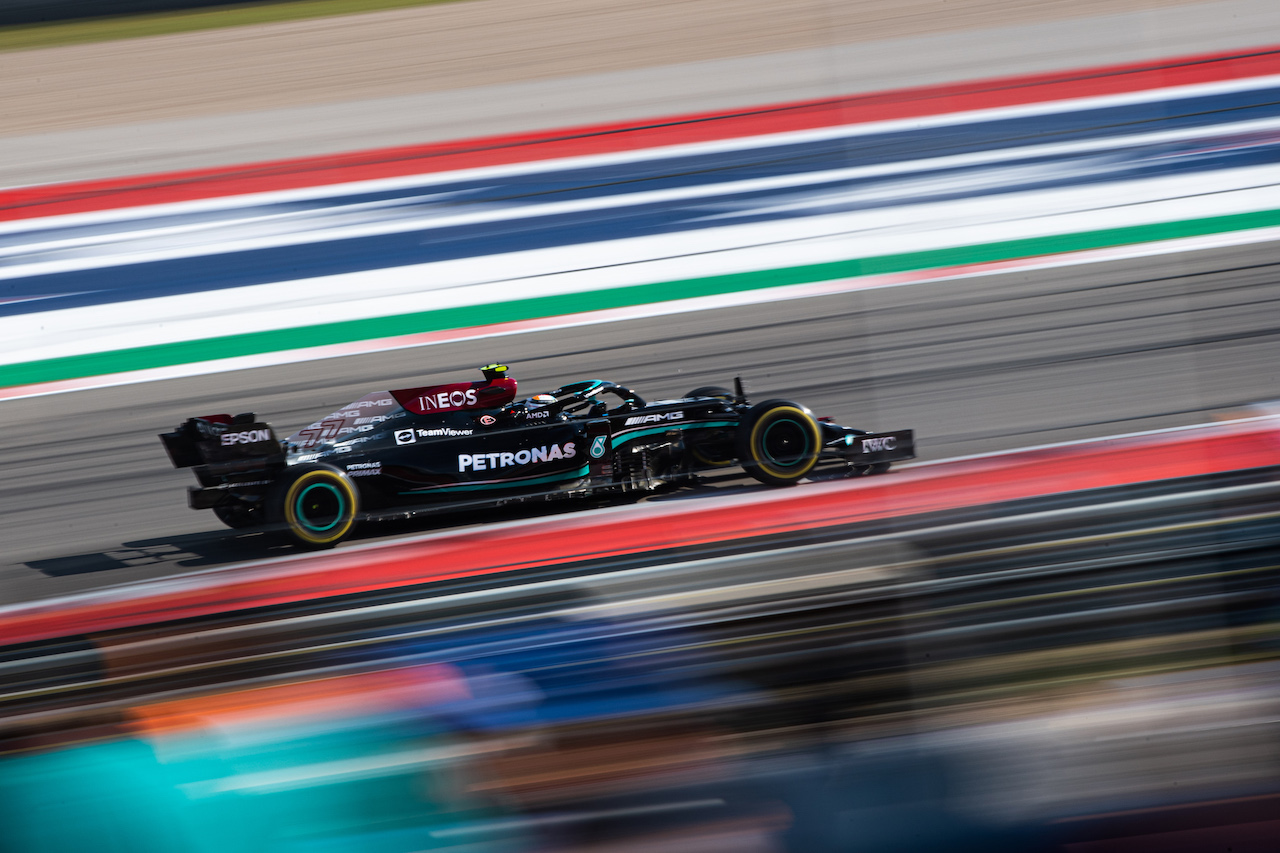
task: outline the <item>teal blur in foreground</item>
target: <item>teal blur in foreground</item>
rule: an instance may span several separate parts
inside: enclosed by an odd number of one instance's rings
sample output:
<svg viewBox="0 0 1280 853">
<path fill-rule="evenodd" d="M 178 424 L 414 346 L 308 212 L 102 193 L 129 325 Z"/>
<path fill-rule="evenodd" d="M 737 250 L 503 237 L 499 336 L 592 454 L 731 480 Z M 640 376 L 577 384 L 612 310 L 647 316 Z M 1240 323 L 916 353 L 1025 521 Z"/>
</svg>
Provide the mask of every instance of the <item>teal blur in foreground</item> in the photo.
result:
<svg viewBox="0 0 1280 853">
<path fill-rule="evenodd" d="M 446 823 L 475 853 L 500 853 L 512 847 L 484 840 L 485 832 L 457 832 L 458 824 L 480 816 L 477 810 L 462 809 L 439 781 L 439 768 L 413 760 L 360 772 L 342 772 L 336 768 L 384 764 L 388 756 L 421 755 L 426 738 L 376 719 L 321 732 L 288 730 L 261 737 L 259 732 L 239 746 L 207 731 L 170 738 L 157 748 L 135 737 L 0 758 L 0 851 L 6 853 L 320 853 L 400 853 L 411 850 L 448 849 L 454 845 L 435 836 Z M 171 753 L 170 761 L 161 761 L 158 752 Z"/>
<path fill-rule="evenodd" d="M 152 748 L 139 740 L 124 740 L 78 746 L 42 753 L 12 755 L 0 759 L 0 821 L 5 829 L 0 835 L 0 851 L 12 853 L 80 853 L 87 850 L 102 853 L 207 853 L 240 848 L 235 827 L 244 825 L 237 821 L 211 821 L 180 794 L 173 771 L 161 764 Z"/>
</svg>

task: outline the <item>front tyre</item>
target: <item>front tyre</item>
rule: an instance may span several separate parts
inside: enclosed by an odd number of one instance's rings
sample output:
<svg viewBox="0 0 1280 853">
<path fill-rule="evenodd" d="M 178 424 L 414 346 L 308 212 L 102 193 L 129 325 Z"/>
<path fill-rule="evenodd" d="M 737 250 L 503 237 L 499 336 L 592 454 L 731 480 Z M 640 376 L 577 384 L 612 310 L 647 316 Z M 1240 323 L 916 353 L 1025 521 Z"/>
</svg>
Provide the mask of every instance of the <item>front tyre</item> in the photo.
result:
<svg viewBox="0 0 1280 853">
<path fill-rule="evenodd" d="M 794 402 L 774 399 L 760 403 L 750 409 L 740 421 L 735 438 L 735 448 L 739 462 L 752 477 L 765 484 L 777 486 L 792 485 L 810 473 L 817 463 L 821 449 L 821 430 L 815 418 L 807 408 Z"/>
<path fill-rule="evenodd" d="M 268 509 L 273 526 L 281 528 L 296 545 L 308 549 L 321 549 L 333 547 L 350 533 L 355 525 L 359 508 L 358 493 L 351 480 L 344 472 L 327 465 L 311 464 L 290 467 L 275 485 L 268 499 Z"/>
</svg>

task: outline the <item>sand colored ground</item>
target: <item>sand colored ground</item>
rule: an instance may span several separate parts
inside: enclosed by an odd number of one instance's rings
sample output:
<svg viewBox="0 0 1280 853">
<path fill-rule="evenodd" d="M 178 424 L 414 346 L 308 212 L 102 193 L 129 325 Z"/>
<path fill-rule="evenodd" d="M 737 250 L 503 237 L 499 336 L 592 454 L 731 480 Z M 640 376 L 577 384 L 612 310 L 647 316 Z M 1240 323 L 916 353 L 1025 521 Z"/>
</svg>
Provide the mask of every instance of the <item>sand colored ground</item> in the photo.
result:
<svg viewBox="0 0 1280 853">
<path fill-rule="evenodd" d="M 470 0 L 443 5 L 0 54 L 0 187 L 167 172 L 609 122 L 619 122 L 1002 75 L 1034 73 L 1280 43 L 1280 4 L 1272 0 L 1040 0 Z"/>
<path fill-rule="evenodd" d="M 0 136 L 121 123 L 367 99 L 803 49 L 1186 5 L 1175 0 L 728 0 L 471 0 L 447 5 L 0 54 Z"/>
</svg>

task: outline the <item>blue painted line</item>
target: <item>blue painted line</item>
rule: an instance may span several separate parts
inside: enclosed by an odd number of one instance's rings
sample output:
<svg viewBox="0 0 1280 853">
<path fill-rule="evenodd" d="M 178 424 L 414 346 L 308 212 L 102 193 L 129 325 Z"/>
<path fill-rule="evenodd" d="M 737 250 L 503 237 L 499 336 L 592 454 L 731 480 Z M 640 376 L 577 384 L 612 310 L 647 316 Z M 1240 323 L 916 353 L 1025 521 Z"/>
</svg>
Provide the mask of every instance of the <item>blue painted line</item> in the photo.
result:
<svg viewBox="0 0 1280 853">
<path fill-rule="evenodd" d="M 1216 124 L 1280 116 L 1280 87 L 1144 104 L 836 139 L 514 176 L 500 182 L 476 180 L 238 208 L 233 216 L 317 216 L 321 226 L 371 203 L 376 223 L 431 214 L 527 208 L 564 201 L 614 198 L 637 192 L 723 184 L 755 178 L 801 177 L 816 172 L 958 154 L 1085 139 L 1116 138 L 1116 149 L 1054 157 L 1012 158 L 995 164 L 707 196 L 692 200 L 659 202 L 346 239 L 0 280 L 0 317 L 261 284 L 509 252 L 904 205 L 1271 164 L 1280 161 L 1280 138 L 1212 136 Z M 124 225 L 97 223 L 92 225 L 29 230 L 0 236 L 0 251 L 47 240 L 108 238 Z M 128 229 L 216 225 L 229 215 L 228 211 L 207 211 L 171 217 L 128 220 Z M 1205 127 L 1205 138 L 1141 147 L 1125 146 L 1123 135 L 1186 128 Z M 96 251 L 90 246 L 0 255 L 0 267 L 77 258 Z M 1029 174 L 1022 180 L 999 182 L 999 169 L 1025 168 Z M 906 181 L 917 186 L 913 192 L 897 191 Z"/>
<path fill-rule="evenodd" d="M 338 192 L 313 198 L 237 208 L 238 212 L 253 215 L 279 215 L 383 203 L 400 212 L 425 204 L 453 209 L 476 205 L 517 206 L 713 184 L 767 176 L 799 175 L 828 169 L 879 165 L 923 158 L 1002 150 L 1021 146 L 1112 138 L 1130 134 L 1204 127 L 1280 115 L 1280 87 L 1146 103 L 836 138 L 703 154 L 684 155 L 596 167 L 542 171 L 506 177 L 499 183 L 483 178 L 446 183 L 427 178 L 422 186 L 357 193 Z M 91 225 L 23 231 L 21 236 L 0 234 L 0 248 L 40 239 L 99 236 L 113 232 L 113 225 L 97 223 Z M 136 228 L 178 226 L 215 222 L 227 215 L 222 211 L 199 211 L 175 216 L 135 219 Z M 423 201 L 424 192 L 437 198 Z M 442 194 L 458 194 L 442 200 Z"/>
</svg>

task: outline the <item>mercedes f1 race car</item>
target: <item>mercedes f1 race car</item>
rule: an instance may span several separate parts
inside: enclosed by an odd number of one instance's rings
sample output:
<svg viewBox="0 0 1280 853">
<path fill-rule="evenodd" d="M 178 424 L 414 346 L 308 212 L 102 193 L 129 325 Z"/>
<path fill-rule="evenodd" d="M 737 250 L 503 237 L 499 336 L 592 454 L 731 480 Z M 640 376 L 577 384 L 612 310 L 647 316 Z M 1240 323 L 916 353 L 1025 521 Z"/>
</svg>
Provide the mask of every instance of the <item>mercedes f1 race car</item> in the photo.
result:
<svg viewBox="0 0 1280 853">
<path fill-rule="evenodd" d="M 359 520 L 531 500 L 645 492 L 696 482 L 699 472 L 738 464 L 760 483 L 786 487 L 810 475 L 819 464 L 835 463 L 848 475 L 880 474 L 893 462 L 915 458 L 912 430 L 871 433 L 816 418 L 804 405 L 777 398 L 751 405 L 737 379 L 734 390 L 704 386 L 679 399 L 648 402 L 628 388 L 603 380 L 580 381 L 521 400 L 505 365 L 482 367 L 483 380 L 370 393 L 280 441 L 270 426 L 251 414 L 195 416 L 161 437 L 175 468 L 192 467 L 200 486 L 189 489 L 190 507 L 211 510 L 229 527 L 283 531 L 295 544 L 307 548 L 329 548 L 349 535 Z"/>
</svg>

